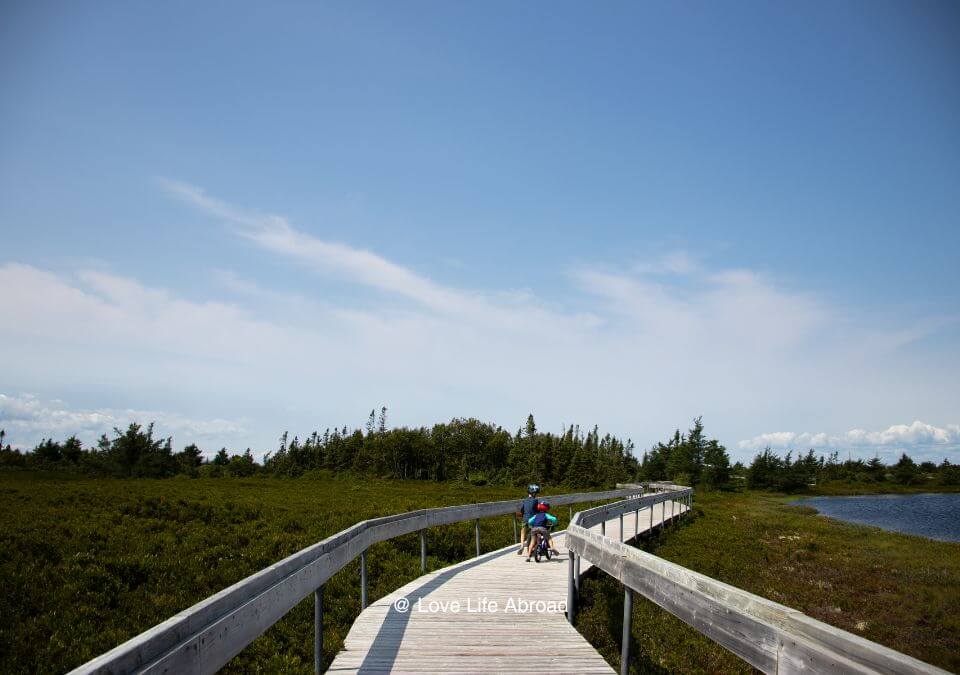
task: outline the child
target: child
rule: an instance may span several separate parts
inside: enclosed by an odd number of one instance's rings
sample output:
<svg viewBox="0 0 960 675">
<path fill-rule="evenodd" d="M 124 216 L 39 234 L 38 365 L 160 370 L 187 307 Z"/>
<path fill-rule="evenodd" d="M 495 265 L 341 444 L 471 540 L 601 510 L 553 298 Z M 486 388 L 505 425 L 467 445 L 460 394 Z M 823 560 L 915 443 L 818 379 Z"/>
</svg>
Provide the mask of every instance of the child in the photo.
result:
<svg viewBox="0 0 960 675">
<path fill-rule="evenodd" d="M 528 519 L 528 523 L 531 529 L 530 536 L 530 543 L 527 558 L 529 562 L 537 545 L 538 535 L 546 537 L 547 543 L 554 555 L 558 555 L 558 551 L 553 548 L 553 543 L 550 534 L 550 530 L 557 525 L 558 521 L 556 517 L 548 513 L 550 506 L 547 502 L 541 501 L 537 507 L 537 514 Z"/>
</svg>

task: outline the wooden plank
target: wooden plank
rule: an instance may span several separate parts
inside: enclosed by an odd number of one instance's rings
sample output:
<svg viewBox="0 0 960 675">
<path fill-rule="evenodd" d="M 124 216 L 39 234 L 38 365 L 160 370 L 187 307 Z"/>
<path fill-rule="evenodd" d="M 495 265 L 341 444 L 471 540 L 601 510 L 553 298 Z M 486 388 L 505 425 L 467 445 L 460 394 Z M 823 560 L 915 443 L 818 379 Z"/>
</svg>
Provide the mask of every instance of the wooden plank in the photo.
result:
<svg viewBox="0 0 960 675">
<path fill-rule="evenodd" d="M 520 503 L 518 499 L 497 502 L 427 509 L 364 521 L 286 558 L 204 600 L 72 671 L 76 673 L 108 673 L 146 671 L 215 672 L 224 658 L 229 659 L 266 630 L 288 610 L 373 544 L 430 527 L 483 518 L 512 514 Z M 571 504 L 612 499 L 632 494 L 636 488 L 631 486 L 612 490 L 549 497 L 554 504 Z"/>
<path fill-rule="evenodd" d="M 512 545 L 480 557 L 480 564 L 463 563 L 433 572 L 376 601 L 356 619 L 344 642 L 344 648 L 333 662 L 330 672 L 369 672 L 443 671 L 451 663 L 450 672 L 516 672 L 531 669 L 565 672 L 611 672 L 610 667 L 566 620 L 565 613 L 569 563 L 566 554 L 547 563 L 526 563 L 524 557 L 516 555 L 517 545 Z M 555 610 L 543 614 L 471 613 L 410 613 L 400 616 L 392 604 L 400 597 L 423 603 L 461 601 L 481 596 L 498 602 L 501 609 L 511 597 L 516 601 L 555 600 Z M 647 516 L 642 519 L 629 518 L 624 521 L 624 538 L 629 540 L 637 535 L 636 526 L 641 524 L 641 533 L 649 529 Z M 645 503 L 648 509 L 669 499 L 662 495 L 649 495 Z M 566 533 L 554 534 L 555 545 L 562 550 L 566 546 Z M 603 541 L 598 522 L 590 532 L 595 541 Z M 581 562 L 581 574 L 589 569 L 591 562 L 585 557 Z M 664 515 L 662 507 L 654 522 L 659 525 Z M 619 524 L 619 512 L 608 521 Z M 631 506 L 624 506 L 621 513 L 636 509 Z M 530 644 L 540 648 L 531 654 Z M 476 665 L 467 657 L 480 659 Z"/>
</svg>

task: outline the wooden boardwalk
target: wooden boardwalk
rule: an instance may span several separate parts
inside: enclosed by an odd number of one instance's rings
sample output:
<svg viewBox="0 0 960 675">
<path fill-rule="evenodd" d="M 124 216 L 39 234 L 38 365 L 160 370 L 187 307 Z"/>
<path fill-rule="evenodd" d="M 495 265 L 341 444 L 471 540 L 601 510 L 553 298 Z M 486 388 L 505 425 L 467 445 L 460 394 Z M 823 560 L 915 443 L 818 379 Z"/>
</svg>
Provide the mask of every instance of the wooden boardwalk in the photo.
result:
<svg viewBox="0 0 960 675">
<path fill-rule="evenodd" d="M 487 672 L 612 673 L 611 667 L 568 622 L 565 615 L 569 564 L 564 533 L 554 534 L 554 542 L 561 555 L 543 563 L 527 562 L 514 545 L 424 575 L 368 606 L 356 619 L 328 673 L 435 672 L 472 673 Z M 670 520 L 671 501 L 641 510 L 638 518 L 631 512 L 623 517 L 623 537 L 626 541 L 651 528 Z M 606 536 L 620 539 L 620 517 L 606 522 Z M 673 501 L 674 514 L 679 516 L 686 507 Z M 586 558 L 581 562 L 581 575 L 590 567 Z"/>
</svg>

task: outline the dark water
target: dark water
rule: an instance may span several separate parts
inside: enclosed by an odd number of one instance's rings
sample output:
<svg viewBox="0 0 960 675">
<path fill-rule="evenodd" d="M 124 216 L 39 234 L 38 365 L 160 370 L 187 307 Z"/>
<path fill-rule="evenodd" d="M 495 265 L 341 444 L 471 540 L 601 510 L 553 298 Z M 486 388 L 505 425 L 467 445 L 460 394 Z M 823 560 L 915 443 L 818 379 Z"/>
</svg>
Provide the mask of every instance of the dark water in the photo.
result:
<svg viewBox="0 0 960 675">
<path fill-rule="evenodd" d="M 960 493 L 946 494 L 877 495 L 842 497 L 816 497 L 799 500 L 792 504 L 813 506 L 822 514 L 837 519 L 940 540 L 960 542 Z"/>
</svg>

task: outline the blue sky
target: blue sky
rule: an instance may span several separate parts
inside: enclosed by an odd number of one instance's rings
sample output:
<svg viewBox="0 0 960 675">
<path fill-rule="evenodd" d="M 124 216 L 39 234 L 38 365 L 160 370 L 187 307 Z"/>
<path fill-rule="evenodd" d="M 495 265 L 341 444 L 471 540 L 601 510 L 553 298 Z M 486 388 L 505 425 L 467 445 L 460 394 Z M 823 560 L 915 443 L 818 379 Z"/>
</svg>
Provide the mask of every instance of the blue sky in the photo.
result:
<svg viewBox="0 0 960 675">
<path fill-rule="evenodd" d="M 531 411 L 545 428 L 596 423 L 645 447 L 697 416 L 739 457 L 767 444 L 953 458 L 960 447 L 960 222 L 960 8 L 950 2 L 853 2 L 791 6 L 757 2 L 580 4 L 349 3 L 11 3 L 0 7 L 0 420 L 19 444 L 76 431 L 90 437 L 116 422 L 149 416 L 179 443 L 271 449 L 283 428 L 301 434 L 333 425 L 360 425 L 371 407 L 387 404 L 393 424 L 425 424 L 467 414 L 516 428 Z"/>
</svg>

